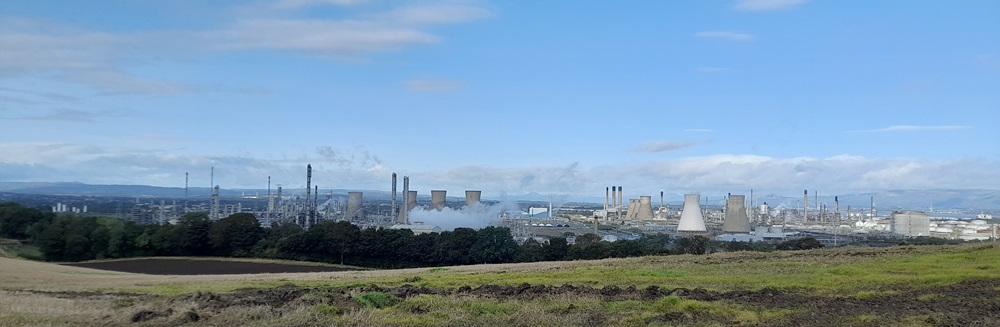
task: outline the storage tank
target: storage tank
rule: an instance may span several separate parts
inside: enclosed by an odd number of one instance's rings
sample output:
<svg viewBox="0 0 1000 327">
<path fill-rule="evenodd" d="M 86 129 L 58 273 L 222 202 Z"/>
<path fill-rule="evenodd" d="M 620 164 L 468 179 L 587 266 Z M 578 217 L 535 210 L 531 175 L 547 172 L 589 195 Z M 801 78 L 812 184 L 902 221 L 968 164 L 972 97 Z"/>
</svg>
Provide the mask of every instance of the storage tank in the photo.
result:
<svg viewBox="0 0 1000 327">
<path fill-rule="evenodd" d="M 697 232 L 703 232 L 707 231 L 700 206 L 700 195 L 696 194 L 686 194 L 684 197 L 684 203 L 677 231 Z"/>
<path fill-rule="evenodd" d="M 745 195 L 729 195 L 725 213 L 725 219 L 722 227 L 724 232 L 731 233 L 749 233 L 751 230 L 748 216 L 747 215 L 745 204 Z"/>
</svg>

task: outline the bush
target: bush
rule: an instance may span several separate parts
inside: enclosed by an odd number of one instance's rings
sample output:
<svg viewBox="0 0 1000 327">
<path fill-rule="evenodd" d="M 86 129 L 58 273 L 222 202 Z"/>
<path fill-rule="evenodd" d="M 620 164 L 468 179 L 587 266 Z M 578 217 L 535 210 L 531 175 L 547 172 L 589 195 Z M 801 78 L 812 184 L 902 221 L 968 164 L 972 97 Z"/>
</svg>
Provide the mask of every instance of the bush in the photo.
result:
<svg viewBox="0 0 1000 327">
<path fill-rule="evenodd" d="M 400 299 L 390 294 L 382 292 L 366 292 L 354 297 L 355 301 L 366 307 L 373 308 L 383 308 L 392 306 L 399 303 Z"/>
<path fill-rule="evenodd" d="M 328 304 L 318 304 L 313 308 L 317 311 L 324 314 L 337 316 L 343 314 L 344 310 L 338 307 Z"/>
</svg>

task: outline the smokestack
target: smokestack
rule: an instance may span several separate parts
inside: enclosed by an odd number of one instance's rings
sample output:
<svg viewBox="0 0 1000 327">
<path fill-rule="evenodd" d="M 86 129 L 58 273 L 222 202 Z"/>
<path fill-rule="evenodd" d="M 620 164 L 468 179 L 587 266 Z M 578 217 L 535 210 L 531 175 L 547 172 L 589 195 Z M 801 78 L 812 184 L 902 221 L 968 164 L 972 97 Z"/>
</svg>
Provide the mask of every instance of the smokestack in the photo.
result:
<svg viewBox="0 0 1000 327">
<path fill-rule="evenodd" d="M 661 202 L 661 208 L 665 207 L 664 196 L 664 191 L 662 191 L 660 192 Z"/>
<path fill-rule="evenodd" d="M 696 194 L 686 194 L 684 197 L 684 204 L 677 230 L 679 231 L 694 232 L 703 232 L 707 231 L 704 219 L 702 215 L 702 210 L 700 206 L 700 195 Z"/>
<path fill-rule="evenodd" d="M 344 215 L 344 220 L 361 219 L 363 214 L 361 213 L 363 201 L 363 192 L 348 192 L 347 210 Z"/>
<path fill-rule="evenodd" d="M 396 214 L 397 202 L 396 203 L 397 195 L 397 175 L 396 173 L 392 173 L 391 177 L 392 181 L 391 192 L 392 192 L 391 196 L 391 200 L 390 217 L 395 215 Z"/>
<path fill-rule="evenodd" d="M 270 225 L 270 215 L 273 210 L 274 206 L 274 201 L 271 195 L 271 178 L 269 175 L 268 178 L 267 201 L 267 210 L 265 214 L 265 222 Z"/>
<path fill-rule="evenodd" d="M 312 189 L 311 182 L 312 171 L 311 164 L 307 164 L 307 178 L 306 191 L 307 193 L 305 199 L 305 207 L 307 218 L 308 220 L 311 210 L 311 205 L 310 203 L 312 198 L 311 193 Z"/>
<path fill-rule="evenodd" d="M 188 205 L 189 185 L 189 173 L 185 171 L 185 184 L 184 209 L 184 213 L 187 213 L 188 209 Z"/>
<path fill-rule="evenodd" d="M 609 187 L 606 187 L 606 195 L 604 207 L 604 210 L 607 211 L 609 206 L 609 200 L 610 194 Z"/>
<path fill-rule="evenodd" d="M 438 210 L 440 211 L 446 207 L 446 190 L 431 190 L 431 209 Z"/>
<path fill-rule="evenodd" d="M 834 213 L 838 222 L 838 225 L 841 220 L 841 215 L 839 209 L 839 197 L 837 196 L 835 196 L 835 213 Z"/>
<path fill-rule="evenodd" d="M 808 202 L 808 191 L 806 190 L 804 190 L 804 207 L 803 205 L 804 211 L 804 222 L 808 222 L 808 207 L 809 209 Z"/>
<path fill-rule="evenodd" d="M 466 198 L 466 206 L 470 206 L 476 203 L 479 203 L 481 198 L 481 191 L 475 190 L 467 190 L 466 192 L 465 190 Z"/>
<path fill-rule="evenodd" d="M 620 185 L 618 188 L 618 206 L 620 207 L 626 204 L 626 203 L 621 201 L 625 198 L 624 196 L 625 192 L 622 192 L 622 188 Z M 618 211 L 618 218 L 622 218 L 622 213 L 620 208 Z"/>
<path fill-rule="evenodd" d="M 410 201 L 409 180 L 408 176 L 403 176 L 403 204 L 399 211 L 397 220 L 397 224 L 408 224 L 408 212 L 412 209 L 410 206 Z M 413 200 L 415 203 L 415 195 Z"/>
<path fill-rule="evenodd" d="M 616 210 L 617 206 L 617 187 L 615 186 L 611 186 L 611 209 Z"/>
<path fill-rule="evenodd" d="M 210 217 L 213 220 L 217 220 L 220 218 L 219 215 L 220 208 L 219 191 L 220 189 L 218 185 L 213 188 L 212 199 L 212 207 Z"/>
<path fill-rule="evenodd" d="M 728 198 L 725 214 L 725 219 L 722 228 L 724 232 L 749 233 L 751 230 L 748 217 L 746 213 L 745 202 L 746 200 L 744 195 L 730 195 Z"/>
</svg>

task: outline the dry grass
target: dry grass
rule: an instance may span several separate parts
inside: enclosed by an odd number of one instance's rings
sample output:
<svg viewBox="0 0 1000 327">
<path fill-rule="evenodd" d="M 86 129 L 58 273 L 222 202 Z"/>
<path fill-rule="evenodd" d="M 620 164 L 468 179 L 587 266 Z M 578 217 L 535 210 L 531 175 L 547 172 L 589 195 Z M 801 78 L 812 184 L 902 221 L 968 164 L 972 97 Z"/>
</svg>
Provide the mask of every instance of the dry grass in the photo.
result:
<svg viewBox="0 0 1000 327">
<path fill-rule="evenodd" d="M 407 326 L 503 325 L 561 326 L 570 325 L 648 325 L 651 319 L 667 314 L 717 317 L 720 321 L 756 325 L 782 322 L 792 311 L 766 311 L 718 302 L 606 301 L 598 297 L 557 295 L 533 300 L 519 301 L 463 296 L 418 295 L 390 308 L 378 309 L 340 306 L 342 312 L 317 305 L 313 302 L 296 302 L 287 306 L 247 305 L 227 307 L 214 311 L 196 307 L 196 302 L 172 296 L 207 291 L 222 292 L 251 287 L 270 287 L 289 283 L 308 287 L 341 288 L 374 284 L 390 288 L 404 284 L 448 288 L 469 285 L 495 284 L 512 285 L 524 283 L 552 285 L 572 284 L 598 287 L 606 285 L 705 288 L 722 291 L 776 288 L 817 295 L 845 294 L 858 299 L 876 299 L 901 295 L 890 286 L 923 287 L 949 285 L 970 279 L 1000 277 L 1000 244 L 969 244 L 957 246 L 919 246 L 884 248 L 855 248 L 771 253 L 741 252 L 694 256 L 689 255 L 563 262 L 549 262 L 370 271 L 236 275 L 169 276 L 120 273 L 0 257 L 0 326 L 62 326 L 149 325 L 166 324 L 181 318 L 184 312 L 196 310 L 203 320 L 192 325 L 294 326 L 311 325 Z M 132 323 L 129 317 L 142 310 L 160 311 L 170 308 L 173 314 L 142 323 Z M 165 296 L 136 298 L 128 295 L 112 294 L 63 295 L 36 291 L 61 292 L 93 291 L 151 293 Z M 863 325 L 879 318 L 875 316 L 860 316 L 843 322 Z M 930 296 L 918 299 L 925 302 L 937 300 Z"/>
</svg>

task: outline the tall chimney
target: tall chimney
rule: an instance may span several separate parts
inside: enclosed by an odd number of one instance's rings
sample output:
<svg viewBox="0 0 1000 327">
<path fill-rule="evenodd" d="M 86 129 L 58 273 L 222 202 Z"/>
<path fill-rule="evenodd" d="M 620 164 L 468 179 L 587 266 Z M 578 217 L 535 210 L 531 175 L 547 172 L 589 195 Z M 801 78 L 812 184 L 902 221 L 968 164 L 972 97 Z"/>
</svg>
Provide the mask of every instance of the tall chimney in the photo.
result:
<svg viewBox="0 0 1000 327">
<path fill-rule="evenodd" d="M 615 186 L 611 186 L 611 209 L 613 210 L 617 210 L 617 187 Z"/>
<path fill-rule="evenodd" d="M 609 203 L 609 193 L 610 195 L 609 187 L 606 187 L 606 196 L 604 206 L 605 213 L 608 209 Z"/>
<path fill-rule="evenodd" d="M 397 202 L 396 203 L 397 195 L 397 175 L 396 173 L 392 173 L 391 177 L 392 181 L 391 192 L 392 192 L 391 196 L 391 200 L 390 217 L 394 216 L 396 214 Z"/>
<path fill-rule="evenodd" d="M 315 191 L 313 195 L 314 196 L 312 204 L 312 209 L 311 207 L 310 212 L 311 220 L 312 220 L 311 224 L 314 224 L 318 222 L 318 211 L 317 213 L 318 205 L 318 185 L 315 186 Z"/>
<path fill-rule="evenodd" d="M 410 200 L 409 189 L 409 180 L 408 176 L 403 176 L 403 190 L 402 195 L 403 197 L 402 201 L 403 203 L 399 210 L 397 221 L 396 220 L 397 224 L 408 224 L 408 211 L 411 209 L 409 204 Z"/>
<path fill-rule="evenodd" d="M 188 204 L 189 184 L 189 173 L 185 171 L 185 186 L 184 207 L 184 213 L 187 213 L 188 209 Z"/>
<path fill-rule="evenodd" d="M 808 222 L 808 207 L 809 209 L 808 202 L 808 191 L 806 190 L 804 190 L 804 206 L 803 204 L 804 212 L 804 222 Z"/>
<path fill-rule="evenodd" d="M 306 191 L 307 193 L 305 199 L 305 207 L 307 220 L 310 218 L 311 207 L 310 203 L 312 198 L 311 193 L 312 189 L 311 182 L 312 171 L 311 164 L 307 164 L 307 178 Z"/>
<path fill-rule="evenodd" d="M 623 206 L 623 190 L 621 186 L 618 186 L 618 195 L 619 197 L 618 202 L 619 206 Z M 621 213 L 619 209 L 618 213 L 619 219 Z"/>
<path fill-rule="evenodd" d="M 835 211 L 834 215 L 838 222 L 838 226 L 841 219 L 841 215 L 839 209 L 839 197 L 837 196 L 835 196 Z"/>
</svg>

